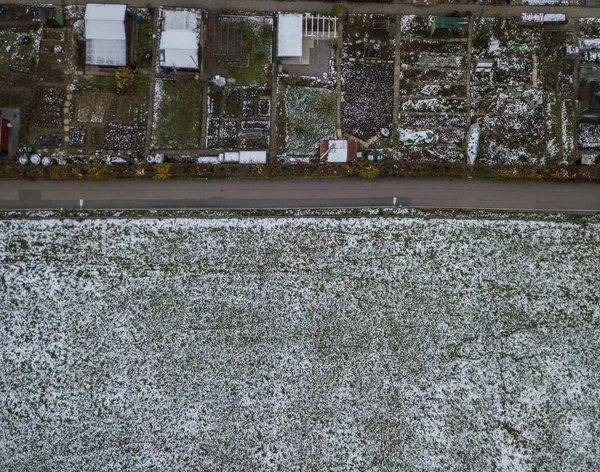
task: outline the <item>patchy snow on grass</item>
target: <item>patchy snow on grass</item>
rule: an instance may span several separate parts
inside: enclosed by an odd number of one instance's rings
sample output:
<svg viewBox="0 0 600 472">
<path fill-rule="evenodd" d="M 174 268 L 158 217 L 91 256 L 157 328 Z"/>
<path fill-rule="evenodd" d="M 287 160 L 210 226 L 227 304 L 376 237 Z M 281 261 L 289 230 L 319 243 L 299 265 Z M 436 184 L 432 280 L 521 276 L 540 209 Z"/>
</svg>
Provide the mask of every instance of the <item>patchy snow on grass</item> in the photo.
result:
<svg viewBox="0 0 600 472">
<path fill-rule="evenodd" d="M 399 26 L 402 37 L 428 37 L 429 35 L 430 28 L 434 21 L 434 16 L 425 16 L 405 15 L 401 17 Z"/>
<path fill-rule="evenodd" d="M 278 219 L 0 220 L 0 361 L 3 368 L 0 425 L 0 470 L 228 470 L 301 470 L 309 464 L 317 470 L 526 471 L 538 469 L 592 471 L 600 460 L 597 436 L 599 387 L 600 305 L 599 225 L 540 221 L 398 218 L 287 218 Z"/>
<path fill-rule="evenodd" d="M 155 82 L 154 101 L 154 118 L 152 126 L 152 147 L 159 149 L 189 149 L 199 147 L 203 87 L 194 81 L 174 80 L 156 78 Z"/>
<path fill-rule="evenodd" d="M 423 115 L 401 114 L 399 118 L 399 124 L 402 126 L 411 127 L 426 128 L 449 127 L 462 128 L 466 126 L 466 117 L 464 114 L 460 115 Z"/>
<path fill-rule="evenodd" d="M 465 58 L 462 56 L 443 56 L 437 55 L 421 54 L 415 64 L 420 67 L 437 67 L 464 68 L 465 64 Z"/>
<path fill-rule="evenodd" d="M 399 139 L 403 144 L 408 145 L 429 144 L 435 141 L 436 137 L 434 132 L 430 130 L 418 130 L 403 128 L 399 128 Z"/>
<path fill-rule="evenodd" d="M 543 118 L 531 114 L 522 116 L 484 116 L 478 120 L 481 127 L 481 161 L 492 165 L 503 164 L 513 164 L 544 165 L 546 149 L 545 126 Z"/>
<path fill-rule="evenodd" d="M 576 154 L 575 153 L 574 121 L 573 116 L 576 112 L 574 103 L 563 99 L 561 106 L 561 120 L 562 142 L 561 140 L 563 155 L 563 162 L 567 163 L 571 163 Z"/>
<path fill-rule="evenodd" d="M 335 93 L 327 89 L 304 87 L 287 87 L 284 93 L 286 124 L 285 150 L 281 155 L 299 156 L 306 155 L 311 156 L 317 153 L 321 139 L 335 138 L 336 128 L 336 109 L 337 103 Z"/>
<path fill-rule="evenodd" d="M 437 98 L 427 98 L 425 99 L 406 99 L 402 101 L 401 107 L 401 111 L 437 112 L 435 113 L 456 113 L 465 111 L 466 103 L 464 99 L 459 99 L 445 98 L 441 99 Z"/>
<path fill-rule="evenodd" d="M 522 4 L 525 5 L 552 5 L 554 6 L 558 5 L 567 6 L 570 4 L 569 0 L 522 0 Z"/>
</svg>

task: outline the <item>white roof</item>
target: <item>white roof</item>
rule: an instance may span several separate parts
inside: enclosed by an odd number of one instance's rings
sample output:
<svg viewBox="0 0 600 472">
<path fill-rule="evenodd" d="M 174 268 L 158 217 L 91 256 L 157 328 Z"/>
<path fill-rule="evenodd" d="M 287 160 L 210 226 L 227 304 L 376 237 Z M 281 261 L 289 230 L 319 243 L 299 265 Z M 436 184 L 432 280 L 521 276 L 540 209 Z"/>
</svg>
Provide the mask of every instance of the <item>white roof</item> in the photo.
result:
<svg viewBox="0 0 600 472">
<path fill-rule="evenodd" d="M 521 16 L 522 21 L 531 22 L 537 22 L 542 23 L 544 20 L 544 14 L 542 13 L 522 13 Z"/>
<path fill-rule="evenodd" d="M 127 6 L 124 4 L 111 4 L 91 3 L 86 4 L 85 20 L 107 20 L 112 21 L 121 19 L 124 20 Z"/>
<path fill-rule="evenodd" d="M 228 151 L 230 152 L 225 152 L 223 158 L 223 162 L 239 162 L 239 152 L 234 152 Z"/>
<path fill-rule="evenodd" d="M 164 60 L 160 61 L 161 65 L 176 68 L 188 68 L 193 69 L 198 68 L 198 39 L 196 34 L 192 31 L 178 30 L 170 30 L 162 32 L 160 43 L 160 50 L 164 50 Z"/>
<path fill-rule="evenodd" d="M 92 65 L 123 66 L 127 64 L 127 47 L 125 27 L 126 5 L 116 4 L 97 4 L 91 3 L 86 5 L 85 17 L 86 63 Z"/>
<path fill-rule="evenodd" d="M 222 162 L 223 160 L 223 156 L 222 154 L 218 156 L 200 156 L 200 154 L 197 158 L 197 163 L 200 164 L 218 164 Z"/>
<path fill-rule="evenodd" d="M 564 14 L 558 13 L 552 13 L 548 14 L 544 14 L 544 22 L 562 22 L 566 21 L 566 15 Z"/>
<path fill-rule="evenodd" d="M 580 39 L 579 41 L 581 49 L 591 49 L 600 48 L 600 38 L 590 38 L 588 39 Z"/>
<path fill-rule="evenodd" d="M 493 60 L 479 60 L 476 65 L 476 72 L 477 72 L 485 71 L 493 68 L 494 62 Z"/>
<path fill-rule="evenodd" d="M 266 151 L 240 151 L 239 156 L 239 160 L 240 164 L 266 164 Z"/>
<path fill-rule="evenodd" d="M 126 40 L 125 29 L 126 5 L 98 4 L 87 4 L 85 14 L 85 40 L 92 39 Z"/>
<path fill-rule="evenodd" d="M 228 151 L 224 152 L 222 162 L 234 162 L 242 164 L 266 164 L 266 151 Z"/>
<path fill-rule="evenodd" d="M 90 39 L 86 41 L 86 63 L 91 65 L 108 66 L 123 66 L 127 65 L 126 40 L 112 40 Z"/>
<path fill-rule="evenodd" d="M 160 56 L 160 64 L 165 67 L 195 69 L 198 68 L 198 51 L 199 47 L 198 26 L 198 21 L 196 12 L 188 10 L 164 10 L 164 29 L 161 35 L 159 49 L 164 52 L 164 58 Z"/>
<path fill-rule="evenodd" d="M 468 164 L 474 165 L 477 156 L 479 139 L 480 135 L 480 127 L 477 123 L 473 123 L 470 127 L 467 134 L 467 154 Z"/>
<path fill-rule="evenodd" d="M 302 36 L 303 16 L 300 14 L 280 14 L 278 16 L 278 41 L 277 54 L 281 57 L 302 57 Z"/>
<path fill-rule="evenodd" d="M 197 30 L 198 26 L 197 14 L 195 11 L 187 10 L 163 10 L 164 22 L 164 30 L 186 30 L 193 31 Z"/>
<path fill-rule="evenodd" d="M 328 162 L 347 162 L 348 150 L 348 144 L 347 140 L 329 140 L 329 152 L 326 157 Z"/>
</svg>

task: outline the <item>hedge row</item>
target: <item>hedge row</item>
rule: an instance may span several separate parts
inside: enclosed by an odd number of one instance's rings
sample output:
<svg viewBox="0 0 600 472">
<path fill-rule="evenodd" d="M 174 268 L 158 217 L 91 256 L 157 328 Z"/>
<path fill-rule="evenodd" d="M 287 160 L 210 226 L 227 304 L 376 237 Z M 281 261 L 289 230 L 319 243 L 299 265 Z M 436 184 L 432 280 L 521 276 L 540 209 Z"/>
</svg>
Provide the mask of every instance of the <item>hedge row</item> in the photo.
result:
<svg viewBox="0 0 600 472">
<path fill-rule="evenodd" d="M 600 182 L 600 166 L 549 166 L 545 167 L 527 166 L 490 166 L 443 163 L 421 163 L 398 161 L 384 161 L 379 163 L 361 162 L 346 165 L 324 164 L 299 164 L 287 165 L 277 164 L 255 165 L 223 164 L 218 165 L 202 164 L 186 164 L 174 163 L 134 165 L 83 165 L 23 166 L 15 164 L 0 164 L 0 179 L 22 180 L 104 180 L 127 179 L 194 179 L 201 178 L 220 179 L 298 179 L 356 177 L 362 178 L 395 177 L 444 178 L 461 179 L 470 178 L 491 180 L 564 181 L 593 181 Z"/>
</svg>

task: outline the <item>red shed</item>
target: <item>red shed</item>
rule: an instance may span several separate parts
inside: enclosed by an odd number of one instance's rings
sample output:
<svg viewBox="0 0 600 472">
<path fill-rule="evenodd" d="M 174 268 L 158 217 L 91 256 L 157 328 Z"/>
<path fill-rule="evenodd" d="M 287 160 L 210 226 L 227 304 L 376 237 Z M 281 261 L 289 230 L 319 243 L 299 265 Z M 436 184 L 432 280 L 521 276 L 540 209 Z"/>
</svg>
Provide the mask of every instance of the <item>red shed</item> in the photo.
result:
<svg viewBox="0 0 600 472">
<path fill-rule="evenodd" d="M 3 118 L 0 113 L 0 154 L 7 154 L 9 149 L 9 132 L 8 125 L 10 124 L 9 120 Z"/>
<path fill-rule="evenodd" d="M 350 162 L 356 159 L 357 155 L 358 142 L 354 139 L 344 140 L 329 140 L 325 139 L 320 141 L 320 160 L 325 162 L 338 163 Z"/>
</svg>

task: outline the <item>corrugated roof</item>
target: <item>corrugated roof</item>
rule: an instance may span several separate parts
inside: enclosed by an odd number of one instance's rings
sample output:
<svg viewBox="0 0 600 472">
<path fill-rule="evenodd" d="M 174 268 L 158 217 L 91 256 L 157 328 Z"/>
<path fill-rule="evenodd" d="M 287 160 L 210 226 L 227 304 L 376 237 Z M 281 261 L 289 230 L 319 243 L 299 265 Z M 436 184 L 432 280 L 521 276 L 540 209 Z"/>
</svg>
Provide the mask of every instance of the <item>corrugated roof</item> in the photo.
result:
<svg viewBox="0 0 600 472">
<path fill-rule="evenodd" d="M 347 140 L 329 140 L 329 146 L 330 150 L 325 159 L 329 162 L 334 162 L 338 163 L 343 162 L 347 162 L 348 158 L 348 144 Z"/>
<path fill-rule="evenodd" d="M 239 152 L 232 151 L 228 151 L 224 153 L 223 163 L 224 162 L 239 162 Z"/>
<path fill-rule="evenodd" d="M 239 156 L 240 154 L 239 160 L 240 164 L 266 164 L 266 151 L 240 151 Z"/>
<path fill-rule="evenodd" d="M 468 27 L 468 17 L 435 17 L 434 23 L 436 28 L 464 28 Z"/>
<path fill-rule="evenodd" d="M 302 57 L 302 34 L 303 18 L 301 14 L 278 14 L 278 41 L 277 54 L 281 57 Z"/>
<path fill-rule="evenodd" d="M 234 162 L 242 164 L 265 164 L 267 159 L 266 155 L 266 151 L 254 150 L 250 151 L 229 151 L 224 153 L 223 162 Z"/>
</svg>

